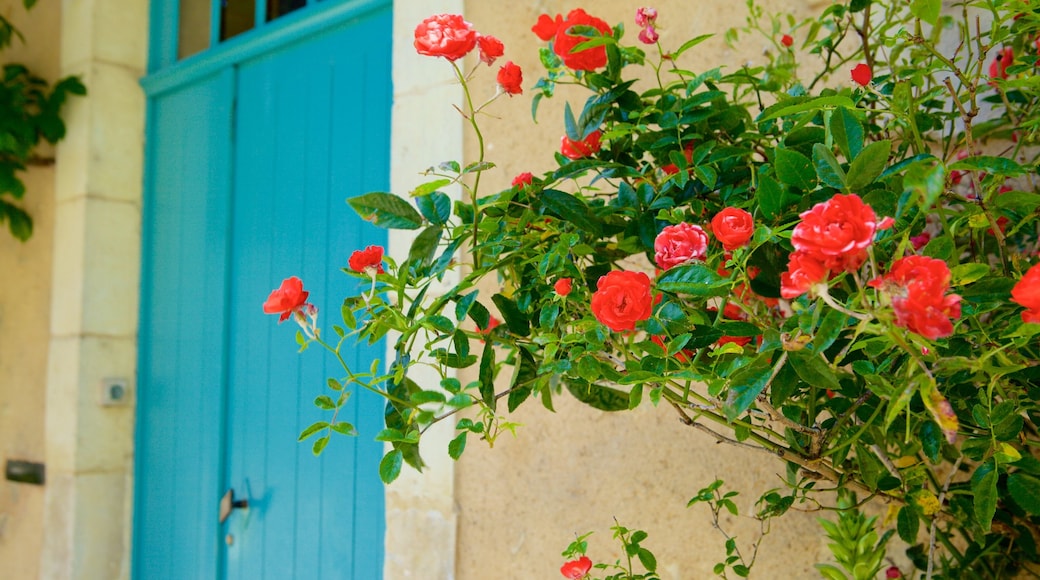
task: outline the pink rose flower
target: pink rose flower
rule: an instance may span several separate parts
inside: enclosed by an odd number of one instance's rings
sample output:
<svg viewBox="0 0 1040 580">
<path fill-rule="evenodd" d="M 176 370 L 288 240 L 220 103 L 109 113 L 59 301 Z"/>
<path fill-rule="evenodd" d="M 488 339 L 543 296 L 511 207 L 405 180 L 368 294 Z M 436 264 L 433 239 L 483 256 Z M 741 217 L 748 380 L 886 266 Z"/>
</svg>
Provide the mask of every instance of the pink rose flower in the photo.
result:
<svg viewBox="0 0 1040 580">
<path fill-rule="evenodd" d="M 656 265 L 665 270 L 690 261 L 703 259 L 706 253 L 708 242 L 708 237 L 705 231 L 699 226 L 687 223 L 666 226 L 657 236 L 654 244 Z"/>
<path fill-rule="evenodd" d="M 428 17 L 417 26 L 414 33 L 415 38 L 414 45 L 419 54 L 437 57 L 443 57 L 451 61 L 455 61 L 469 53 L 476 46 L 478 34 L 461 15 L 441 14 Z"/>
</svg>

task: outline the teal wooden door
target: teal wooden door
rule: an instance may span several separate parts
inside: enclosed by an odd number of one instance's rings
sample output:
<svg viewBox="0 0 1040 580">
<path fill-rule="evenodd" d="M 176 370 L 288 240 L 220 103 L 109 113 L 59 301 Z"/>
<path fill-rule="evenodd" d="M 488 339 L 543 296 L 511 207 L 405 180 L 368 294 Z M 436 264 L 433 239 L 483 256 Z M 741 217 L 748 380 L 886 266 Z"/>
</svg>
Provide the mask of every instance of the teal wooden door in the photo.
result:
<svg viewBox="0 0 1040 580">
<path fill-rule="evenodd" d="M 386 242 L 381 233 L 360 221 L 344 202 L 348 196 L 386 188 L 389 179 L 390 3 L 367 2 L 363 10 L 341 10 L 267 46 L 259 36 L 233 57 L 206 55 L 145 80 L 149 101 L 137 430 L 133 570 L 135 578 L 216 579 L 381 578 L 383 554 L 383 488 L 376 473 L 382 447 L 370 438 L 382 427 L 382 401 L 368 393 L 354 393 L 346 416 L 363 434 L 356 438 L 336 437 L 319 459 L 295 438 L 310 422 L 329 419 L 311 404 L 329 377 L 341 375 L 338 364 L 316 347 L 297 354 L 292 321 L 279 325 L 260 306 L 284 277 L 300 276 L 318 309 L 323 327 L 330 327 L 343 297 L 357 290 L 355 281 L 339 272 L 353 249 Z M 230 489 L 249 506 L 218 522 L 220 498 Z M 367 368 L 382 344 L 351 350 L 347 362 Z"/>
</svg>

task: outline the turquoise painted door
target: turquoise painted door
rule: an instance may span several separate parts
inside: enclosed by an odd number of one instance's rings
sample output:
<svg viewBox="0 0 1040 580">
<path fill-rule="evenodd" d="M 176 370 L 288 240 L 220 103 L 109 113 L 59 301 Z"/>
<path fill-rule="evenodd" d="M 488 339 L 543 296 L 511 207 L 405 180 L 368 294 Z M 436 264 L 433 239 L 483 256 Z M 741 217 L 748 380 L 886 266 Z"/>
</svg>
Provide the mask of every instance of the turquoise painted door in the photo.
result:
<svg viewBox="0 0 1040 580">
<path fill-rule="evenodd" d="M 337 362 L 315 347 L 298 354 L 294 338 L 296 327 L 262 313 L 261 304 L 284 277 L 302 277 L 325 327 L 330 327 L 343 297 L 356 290 L 356 282 L 339 272 L 353 249 L 386 242 L 381 233 L 360 221 L 344 202 L 348 196 L 386 188 L 389 179 L 390 3 L 367 2 L 364 10 L 338 12 L 269 45 L 254 37 L 255 48 L 209 63 L 207 55 L 144 81 L 149 101 L 137 430 L 133 577 L 203 579 L 381 578 L 383 554 L 383 488 L 376 473 L 382 447 L 370 438 L 382 427 L 382 401 L 366 392 L 353 394 L 346 416 L 363 434 L 358 438 L 335 437 L 319 459 L 295 439 L 304 426 L 329 418 L 311 404 L 329 377 L 341 375 Z M 249 503 L 219 523 L 219 500 L 228 490 Z M 347 362 L 367 368 L 382 344 L 351 350 Z"/>
</svg>

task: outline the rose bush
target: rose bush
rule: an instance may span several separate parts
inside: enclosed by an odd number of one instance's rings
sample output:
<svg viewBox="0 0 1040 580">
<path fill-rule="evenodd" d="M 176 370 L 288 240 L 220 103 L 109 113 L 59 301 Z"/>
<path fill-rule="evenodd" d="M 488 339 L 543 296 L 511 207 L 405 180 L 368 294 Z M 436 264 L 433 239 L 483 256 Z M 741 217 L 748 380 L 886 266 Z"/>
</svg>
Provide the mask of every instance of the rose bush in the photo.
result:
<svg viewBox="0 0 1040 580">
<path fill-rule="evenodd" d="M 1040 10 L 1025 0 L 979 0 L 945 14 L 940 0 L 852 0 L 829 4 L 819 17 L 802 22 L 766 15 L 753 3 L 747 28 L 726 34 L 731 43 L 761 32 L 772 47 L 762 64 L 694 71 L 683 69 L 683 55 L 710 37 L 662 47 L 656 29 L 670 17 L 645 8 L 634 12 L 639 44 L 626 44 L 622 24 L 613 28 L 583 10 L 540 16 L 531 31 L 546 43 L 540 53 L 545 72 L 533 86 L 533 112 L 564 83 L 589 91 L 580 107 L 565 106 L 556 168 L 538 175 L 520 174 L 505 190 L 484 191 L 495 165 L 486 160 L 478 114 L 501 94 L 515 94 L 503 81 L 486 103 L 473 105 L 479 67 L 496 53 L 461 16 L 432 16 L 416 28 L 416 51 L 448 60 L 465 94 L 459 110 L 476 135 L 478 157 L 470 163 L 447 160 L 427 171 L 429 180 L 404 196 L 374 192 L 348 200 L 362 217 L 378 226 L 418 231 L 404 262 L 383 258 L 349 263 L 360 290 L 345 299 L 335 345 L 325 340 L 312 314 L 296 316 L 302 346 L 316 343 L 338 353 L 349 336 L 367 342 L 392 337 L 392 360 L 331 379 L 338 412 L 351 388 L 368 388 L 387 397 L 386 428 L 376 436 L 392 445 L 379 468 L 384 481 L 394 481 L 404 463 L 422 469 L 418 443 L 429 426 L 451 420 L 457 429 L 447 453 L 458 459 L 472 436 L 494 443 L 516 408 L 536 400 L 548 408 L 563 392 L 606 412 L 652 404 L 670 407 L 685 424 L 721 442 L 756 448 L 786 465 L 785 487 L 763 494 L 754 517 L 773 518 L 793 508 L 838 510 L 838 519 L 822 524 L 836 559 L 819 567 L 828 579 L 879 575 L 893 533 L 905 542 L 915 570 L 886 570 L 904 577 L 996 578 L 1040 567 L 1040 407 L 1040 194 L 1037 171 Z M 717 529 L 721 512 L 737 512 L 732 497 L 716 480 L 690 500 L 710 506 Z M 730 538 L 715 573 L 747 576 L 755 560 Z M 585 566 L 583 540 L 568 548 L 563 574 L 587 575 L 614 565 Z M 625 531 L 616 535 L 653 578 L 656 564 L 640 543 L 647 535 Z M 302 286 L 269 299 L 271 314 L 303 313 Z M 439 384 L 418 384 L 410 372 L 417 365 L 433 366 L 443 378 Z M 861 502 L 887 501 L 885 522 L 858 513 Z M 316 423 L 301 438 L 322 433 L 316 452 L 342 424 Z M 455 202 L 441 190 L 456 183 L 467 193 Z M 634 575 L 632 561 L 616 565 L 616 579 Z M 459 273 L 446 291 L 440 285 L 449 269 Z M 477 47 L 472 71 L 459 63 Z M 472 382 L 458 379 L 459 369 L 472 369 Z"/>
</svg>

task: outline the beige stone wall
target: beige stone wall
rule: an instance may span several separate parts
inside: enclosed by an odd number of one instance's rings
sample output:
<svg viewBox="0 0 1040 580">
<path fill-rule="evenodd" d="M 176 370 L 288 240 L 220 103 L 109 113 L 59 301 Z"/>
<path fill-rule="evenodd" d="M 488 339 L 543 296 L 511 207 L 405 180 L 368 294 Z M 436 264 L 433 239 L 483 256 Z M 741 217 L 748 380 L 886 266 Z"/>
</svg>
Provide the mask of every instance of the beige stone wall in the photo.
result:
<svg viewBox="0 0 1040 580">
<path fill-rule="evenodd" d="M 505 434 L 491 450 L 473 441 L 456 468 L 455 494 L 459 520 L 456 577 L 462 580 L 485 578 L 559 578 L 560 553 L 575 536 L 591 530 L 590 554 L 598 563 L 622 558 L 609 529 L 615 518 L 627 527 L 647 530 L 649 538 L 645 545 L 657 553 L 663 578 L 710 578 L 713 565 L 725 558 L 724 539 L 712 526 L 706 506 L 684 507 L 697 490 L 719 477 L 743 493 L 737 500 L 742 513 L 752 513 L 754 502 L 763 491 L 782 486 L 783 464 L 768 455 L 716 444 L 706 436 L 680 424 L 672 408 L 645 406 L 632 413 L 606 414 L 584 406 L 565 394 L 555 399 L 557 413 L 550 413 L 533 401 L 511 418 L 523 424 L 516 441 Z M 530 93 L 495 103 L 483 124 L 489 157 L 499 168 L 488 175 L 487 192 L 507 186 L 513 175 L 523 171 L 541 172 L 553 167 L 552 153 L 558 146 L 562 128 L 563 93 L 540 107 L 537 126 L 530 119 Z M 720 36 L 727 28 L 744 23 L 746 4 L 739 0 L 657 1 L 662 45 L 673 48 L 697 34 L 720 33 L 684 58 L 684 68 L 703 70 L 720 65 L 734 66 L 760 57 L 765 43 L 750 38 L 739 51 L 728 48 Z M 533 85 L 541 69 L 536 56 L 539 42 L 529 29 L 540 13 L 565 13 L 581 3 L 551 1 L 516 3 L 503 0 L 466 2 L 466 17 L 481 32 L 498 36 L 506 45 L 505 59 L 513 60 L 525 70 L 525 88 Z M 764 542 L 753 578 L 818 578 L 811 565 L 830 557 L 815 514 L 792 513 L 774 523 Z M 585 4 L 586 10 L 612 24 L 624 21 L 630 43 L 638 30 L 633 21 L 635 9 L 645 3 L 612 0 Z M 735 536 L 746 555 L 759 538 L 757 521 L 726 516 L 721 524 Z M 807 1 L 760 1 L 760 5 L 807 12 Z M 571 103 L 577 112 L 587 95 L 579 94 Z M 468 154 L 474 155 L 474 139 L 467 133 Z"/>
<path fill-rule="evenodd" d="M 22 175 L 28 189 L 22 205 L 34 219 L 34 235 L 24 244 L 10 236 L 5 223 L 0 230 L 0 381 L 0 467 L 10 459 L 44 462 L 44 407 L 51 296 L 55 172 L 53 166 L 37 166 Z M 44 487 L 8 481 L 0 477 L 0 575 L 12 578 L 37 578 L 42 532 Z M 59 53 L 52 37 L 60 22 L 60 2 L 43 2 L 27 13 L 20 0 L 1 0 L 0 13 L 11 20 L 25 35 L 27 43 L 16 41 L 12 47 L 0 53 L 3 62 L 18 62 L 28 65 L 33 72 L 52 81 L 58 77 Z M 41 156 L 53 156 L 53 150 L 46 148 L 40 151 Z"/>
</svg>

